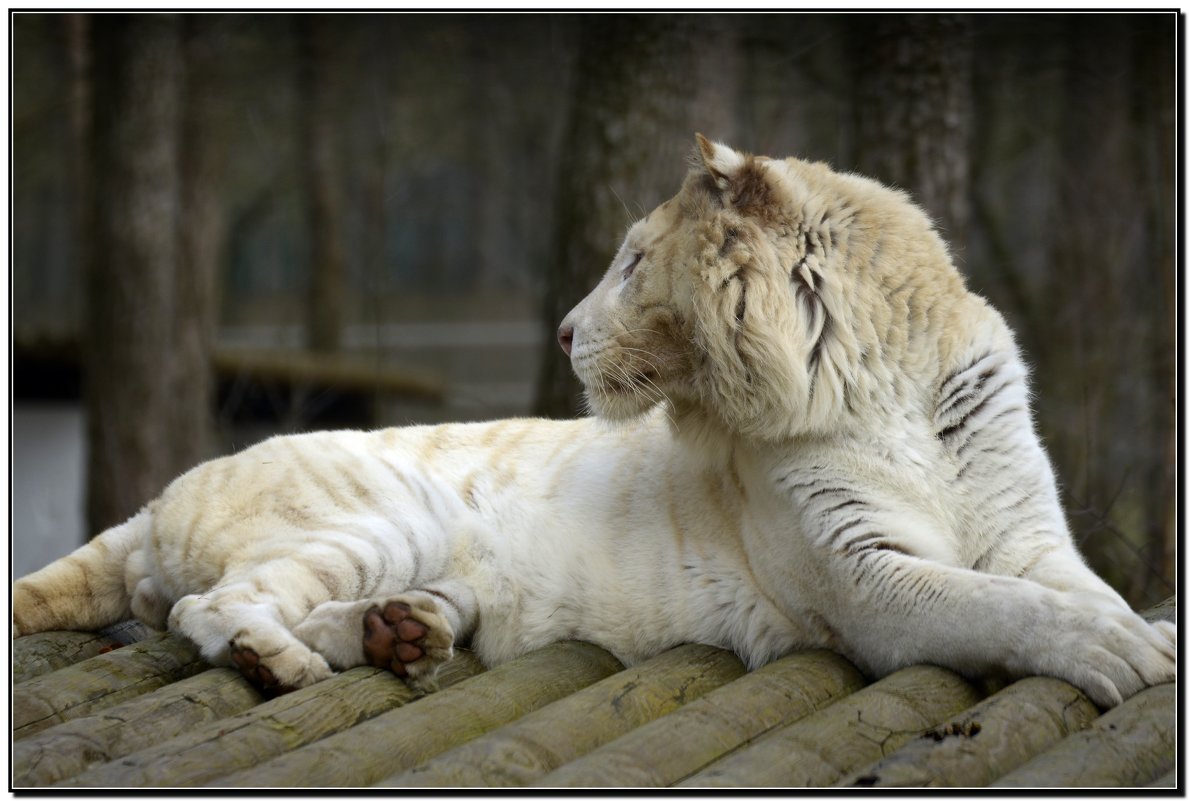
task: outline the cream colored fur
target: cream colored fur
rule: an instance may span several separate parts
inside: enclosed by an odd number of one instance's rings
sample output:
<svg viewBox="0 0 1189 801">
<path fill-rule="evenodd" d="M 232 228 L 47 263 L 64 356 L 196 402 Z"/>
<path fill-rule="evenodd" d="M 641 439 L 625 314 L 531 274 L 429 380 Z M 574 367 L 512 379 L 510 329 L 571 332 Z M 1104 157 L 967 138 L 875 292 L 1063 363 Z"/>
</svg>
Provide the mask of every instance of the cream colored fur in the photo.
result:
<svg viewBox="0 0 1189 801">
<path fill-rule="evenodd" d="M 1070 680 L 1105 707 L 1175 675 L 1176 627 L 1147 624 L 1086 567 L 1068 536 L 1052 472 L 1030 421 L 1026 372 L 1010 332 L 998 313 L 966 288 L 929 221 L 903 194 L 811 162 L 754 158 L 699 137 L 695 162 L 679 194 L 633 226 L 602 282 L 564 321 L 574 364 L 597 418 L 565 422 L 527 420 L 281 437 L 198 467 L 178 479 L 137 517 L 14 586 L 14 636 L 54 628 L 98 627 L 134 613 L 196 640 L 209 660 L 226 663 L 229 643 L 255 650 L 282 683 L 298 687 L 365 661 L 360 626 L 367 609 L 396 597 L 409 604 L 432 636 L 409 676 L 427 686 L 455 640 L 466 641 L 490 665 L 564 637 L 590 640 L 630 663 L 687 640 L 732 648 L 753 667 L 798 648 L 835 648 L 875 676 L 921 661 L 973 673 L 1047 674 Z"/>
</svg>

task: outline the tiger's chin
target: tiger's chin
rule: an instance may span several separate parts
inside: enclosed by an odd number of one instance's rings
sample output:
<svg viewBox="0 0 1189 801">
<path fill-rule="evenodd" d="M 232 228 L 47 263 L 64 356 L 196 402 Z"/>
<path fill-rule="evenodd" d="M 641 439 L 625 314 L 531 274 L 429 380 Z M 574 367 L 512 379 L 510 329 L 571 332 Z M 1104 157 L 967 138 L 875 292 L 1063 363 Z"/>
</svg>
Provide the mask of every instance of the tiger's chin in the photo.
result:
<svg viewBox="0 0 1189 801">
<path fill-rule="evenodd" d="M 590 412 L 601 419 L 618 422 L 631 422 L 644 416 L 657 407 L 669 400 L 665 379 L 654 369 L 642 369 L 636 365 L 607 360 L 593 365 L 594 369 L 583 370 L 581 362 L 575 364 L 575 371 L 584 388 L 585 405 Z"/>
<path fill-rule="evenodd" d="M 587 386 L 585 392 L 586 405 L 591 412 L 600 419 L 615 423 L 627 423 L 635 421 L 645 416 L 665 401 L 652 397 L 647 397 L 628 388 L 610 387 L 596 387 Z"/>
<path fill-rule="evenodd" d="M 718 416 L 709 412 L 679 384 L 666 386 L 662 392 L 654 392 L 650 395 L 618 388 L 608 388 L 606 382 L 596 383 L 585 384 L 584 400 L 587 410 L 610 427 L 629 427 L 635 424 L 650 421 L 667 425 L 674 436 L 697 449 L 707 444 L 712 452 L 728 452 L 732 434 Z"/>
</svg>

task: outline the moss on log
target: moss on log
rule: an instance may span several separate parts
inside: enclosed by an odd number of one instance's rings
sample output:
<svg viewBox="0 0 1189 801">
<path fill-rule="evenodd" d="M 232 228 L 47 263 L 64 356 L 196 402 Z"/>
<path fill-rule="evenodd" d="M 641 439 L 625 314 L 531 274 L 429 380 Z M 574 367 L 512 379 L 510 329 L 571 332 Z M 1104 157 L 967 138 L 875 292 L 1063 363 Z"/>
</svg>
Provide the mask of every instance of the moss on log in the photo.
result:
<svg viewBox="0 0 1189 801">
<path fill-rule="evenodd" d="M 906 668 L 836 702 L 801 721 L 769 733 L 746 748 L 729 755 L 676 785 L 682 787 L 792 786 L 819 786 L 832 784 L 852 770 L 881 758 L 947 717 L 955 714 L 980 700 L 976 691 L 959 676 L 942 668 L 920 665 Z"/>
<path fill-rule="evenodd" d="M 846 786 L 919 787 L 984 786 L 1050 748 L 1070 733 L 1084 729 L 1098 717 L 1099 711 L 1078 689 L 1063 681 L 1046 677 L 1032 677 L 1016 682 L 970 709 L 931 729 L 874 765 L 853 774 L 840 784 Z"/>
<path fill-rule="evenodd" d="M 116 648 L 123 645 L 113 638 L 98 632 L 53 631 L 34 634 L 12 640 L 12 659 L 13 683 L 18 684 L 41 675 L 46 674 Z"/>
<path fill-rule="evenodd" d="M 443 754 L 417 768 L 380 783 L 383 787 L 509 787 L 526 785 L 554 769 L 643 724 L 668 713 L 742 675 L 746 669 L 734 654 L 709 646 L 692 644 L 680 646 L 577 692 L 512 723 Z"/>
<path fill-rule="evenodd" d="M 239 714 L 199 726 L 192 731 L 108 764 L 97 766 L 58 786 L 119 786 L 128 787 L 165 786 L 195 787 L 286 753 L 414 700 L 418 694 L 388 671 L 361 666 L 260 705 Z M 459 650 L 454 658 L 443 666 L 439 675 L 443 687 L 458 682 L 483 670 L 471 653 Z"/>
<path fill-rule="evenodd" d="M 212 785 L 240 787 L 367 786 L 399 770 L 409 769 L 448 749 L 472 739 L 587 686 L 623 668 L 618 661 L 597 646 L 579 642 L 562 641 L 503 664 L 483 674 L 310 745 L 250 769 L 226 776 Z"/>
<path fill-rule="evenodd" d="M 536 786 L 594 787 L 613 786 L 658 787 L 673 784 L 776 727 L 796 721 L 863 687 L 865 682 L 857 670 L 843 658 L 828 651 L 812 651 L 793 654 L 750 673 L 567 764 L 537 780 Z"/>
<path fill-rule="evenodd" d="M 183 638 L 166 634 L 157 634 L 141 642 L 95 656 L 78 663 L 24 682 L 13 688 L 12 703 L 13 739 L 24 738 L 64 721 L 94 713 L 209 668 L 201 659 L 195 646 Z"/>
<path fill-rule="evenodd" d="M 154 745 L 178 735 L 198 725 L 249 709 L 261 702 L 261 696 L 234 670 L 215 668 L 92 715 L 80 717 L 50 728 L 14 744 L 12 755 L 12 778 L 15 787 L 31 787 L 47 785 L 73 776 L 91 767 Z"/>
<path fill-rule="evenodd" d="M 136 621 L 130 621 L 95 632 L 61 631 L 37 633 L 12 640 L 12 654 L 13 683 L 18 684 L 134 642 L 145 639 L 154 632 Z"/>
<path fill-rule="evenodd" d="M 1148 784 L 1147 787 L 1152 788 L 1175 788 L 1178 786 L 1177 779 L 1177 771 L 1173 769 L 1154 781 Z"/>
<path fill-rule="evenodd" d="M 1170 683 L 1147 688 L 1096 720 L 1086 729 L 1071 735 L 1056 746 L 994 783 L 992 787 L 1093 787 L 1142 786 L 1156 779 L 1175 767 L 1176 749 L 1176 685 Z"/>
</svg>

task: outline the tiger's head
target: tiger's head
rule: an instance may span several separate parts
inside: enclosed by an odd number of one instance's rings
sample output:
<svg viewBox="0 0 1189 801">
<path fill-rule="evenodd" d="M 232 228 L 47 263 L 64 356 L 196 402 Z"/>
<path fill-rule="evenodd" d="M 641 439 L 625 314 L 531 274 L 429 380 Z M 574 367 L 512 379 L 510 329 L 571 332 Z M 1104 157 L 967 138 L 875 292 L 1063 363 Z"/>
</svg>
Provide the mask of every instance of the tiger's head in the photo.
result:
<svg viewBox="0 0 1189 801">
<path fill-rule="evenodd" d="M 942 294 L 965 291 L 927 217 L 900 193 L 858 176 L 837 174 L 823 164 L 749 156 L 698 135 L 692 165 L 678 193 L 632 226 L 601 283 L 565 317 L 557 334 L 597 416 L 613 420 L 634 419 L 662 403 L 675 421 L 701 419 L 734 434 L 771 441 L 807 433 L 830 433 L 893 383 L 904 364 L 900 354 L 911 334 L 913 310 L 889 292 L 899 285 L 935 284 L 941 276 Z"/>
</svg>

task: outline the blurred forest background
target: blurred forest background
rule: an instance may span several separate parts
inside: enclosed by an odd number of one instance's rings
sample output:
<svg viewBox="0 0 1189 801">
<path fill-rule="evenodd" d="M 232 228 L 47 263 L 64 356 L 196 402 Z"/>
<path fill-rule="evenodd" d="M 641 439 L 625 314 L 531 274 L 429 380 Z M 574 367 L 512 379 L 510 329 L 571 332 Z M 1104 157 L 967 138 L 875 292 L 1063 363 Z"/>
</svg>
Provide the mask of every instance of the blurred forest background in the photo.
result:
<svg viewBox="0 0 1189 801">
<path fill-rule="evenodd" d="M 176 474 L 204 457 L 240 449 L 276 431 L 576 412 L 576 386 L 552 334 L 562 314 L 598 280 L 632 217 L 677 191 L 695 130 L 753 153 L 824 160 L 908 189 L 932 212 L 972 286 L 1007 314 L 1034 369 L 1037 422 L 1059 470 L 1068 517 L 1093 565 L 1138 606 L 1174 592 L 1176 548 L 1175 253 L 1177 14 L 1141 14 L 564 14 L 13 14 L 12 24 L 13 545 L 16 575 L 38 566 L 133 512 Z"/>
</svg>

